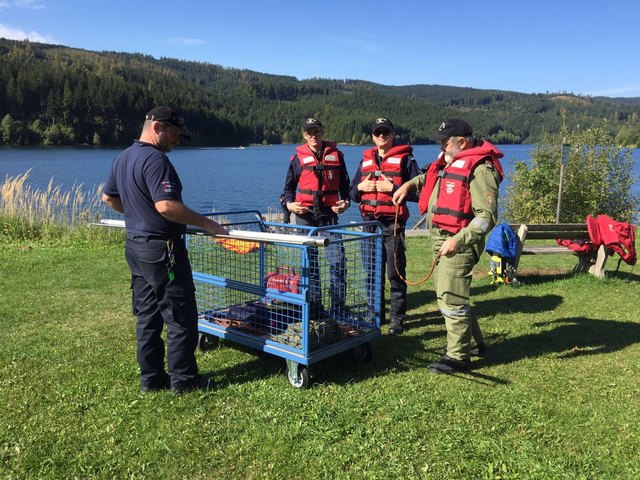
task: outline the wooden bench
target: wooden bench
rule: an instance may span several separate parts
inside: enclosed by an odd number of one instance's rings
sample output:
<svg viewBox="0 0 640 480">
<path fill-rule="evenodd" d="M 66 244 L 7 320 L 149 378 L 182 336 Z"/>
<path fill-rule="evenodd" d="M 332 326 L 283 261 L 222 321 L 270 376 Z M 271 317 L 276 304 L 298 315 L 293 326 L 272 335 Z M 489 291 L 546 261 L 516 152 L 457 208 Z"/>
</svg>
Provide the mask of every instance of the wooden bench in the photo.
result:
<svg viewBox="0 0 640 480">
<path fill-rule="evenodd" d="M 599 278 L 605 277 L 605 267 L 609 254 L 608 249 L 602 244 L 596 252 L 586 253 L 580 253 L 560 245 L 526 245 L 526 239 L 553 240 L 557 239 L 578 240 L 589 240 L 589 234 L 585 223 L 568 223 L 564 224 L 510 224 L 511 228 L 517 233 L 518 243 L 518 248 L 514 266 L 517 272 L 520 255 L 545 254 L 574 254 L 578 256 L 578 263 L 574 268 L 573 272 L 587 272 Z"/>
</svg>

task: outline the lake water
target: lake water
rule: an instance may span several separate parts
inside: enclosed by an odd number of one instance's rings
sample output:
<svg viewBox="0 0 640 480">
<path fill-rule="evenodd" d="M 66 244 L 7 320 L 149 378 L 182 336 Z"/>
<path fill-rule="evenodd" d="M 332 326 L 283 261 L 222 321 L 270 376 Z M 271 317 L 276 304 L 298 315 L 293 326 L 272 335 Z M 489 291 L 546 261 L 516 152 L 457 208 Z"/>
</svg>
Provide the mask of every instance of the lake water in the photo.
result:
<svg viewBox="0 0 640 480">
<path fill-rule="evenodd" d="M 269 207 L 277 207 L 289 161 L 295 149 L 295 145 L 274 145 L 242 148 L 196 148 L 178 147 L 168 155 L 178 172 L 184 187 L 183 196 L 185 203 L 194 210 L 202 212 L 253 209 L 266 213 Z M 112 160 L 123 148 L 70 147 L 66 148 L 5 148 L 0 148 L 0 178 L 18 175 L 30 170 L 28 182 L 33 188 L 45 188 L 52 178 L 54 185 L 60 185 L 63 190 L 69 190 L 80 183 L 86 191 L 93 191 L 106 180 Z M 515 161 L 527 161 L 533 145 L 501 145 L 501 149 L 505 155 L 502 163 L 507 173 L 511 172 Z M 414 154 L 420 168 L 435 159 L 439 150 L 439 145 L 414 145 Z M 351 177 L 355 172 L 365 146 L 341 146 Z M 361 220 L 357 206 L 349 209 L 341 218 L 341 223 Z M 636 160 L 635 171 L 636 180 L 640 175 L 640 149 L 635 149 L 632 154 Z M 410 204 L 411 215 L 410 224 L 418 220 L 419 215 L 415 204 Z M 503 194 L 508 183 L 508 179 L 500 186 Z M 637 180 L 635 190 L 640 192 L 640 184 Z"/>
</svg>

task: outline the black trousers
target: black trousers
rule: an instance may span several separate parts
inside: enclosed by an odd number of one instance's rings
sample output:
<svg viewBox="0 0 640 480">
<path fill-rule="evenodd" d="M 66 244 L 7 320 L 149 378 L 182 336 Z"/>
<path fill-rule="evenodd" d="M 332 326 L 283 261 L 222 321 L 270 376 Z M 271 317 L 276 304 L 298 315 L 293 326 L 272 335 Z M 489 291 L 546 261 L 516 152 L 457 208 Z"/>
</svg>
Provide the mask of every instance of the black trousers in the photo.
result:
<svg viewBox="0 0 640 480">
<path fill-rule="evenodd" d="M 165 349 L 162 337 L 163 325 L 167 325 L 167 349 L 168 371 L 172 387 L 181 388 L 193 386 L 197 380 L 198 370 L 195 355 L 198 334 L 197 327 L 197 309 L 191 268 L 184 242 L 180 239 L 174 240 L 173 250 L 175 261 L 173 280 L 169 280 L 167 240 L 158 238 L 134 236 L 128 233 L 126 241 L 125 255 L 131 271 L 132 304 L 134 313 L 137 317 L 137 358 L 140 370 L 141 386 L 156 387 L 166 385 L 167 377 L 164 367 L 164 355 Z"/>
<path fill-rule="evenodd" d="M 329 294 L 332 310 L 338 312 L 346 306 L 346 261 L 344 245 L 340 243 L 331 243 L 324 251 L 324 256 L 329 265 Z M 309 247 L 310 279 L 310 301 L 315 304 L 322 304 L 320 265 L 318 263 L 318 247 Z M 296 215 L 296 224 L 316 227 L 338 225 L 338 215 L 331 212 L 321 216 L 317 216 L 311 213 L 300 216 Z M 340 235 L 326 232 L 319 232 L 317 236 L 337 240 L 341 239 Z"/>
<path fill-rule="evenodd" d="M 385 271 L 390 283 L 389 315 L 390 323 L 402 324 L 406 316 L 406 309 L 407 283 L 401 278 L 406 278 L 406 258 L 405 225 L 402 221 L 398 223 L 396 239 L 394 239 L 394 217 L 380 217 L 376 219 L 383 225 L 382 272 L 382 288 L 380 293 L 382 309 L 381 314 L 381 321 L 384 322 L 385 314 L 385 292 L 384 285 Z M 375 279 L 371 268 L 367 280 L 367 285 L 369 292 L 369 298 L 373 300 L 373 289 L 375 285 Z M 365 227 L 368 232 L 373 233 L 377 232 L 377 226 Z M 373 267 L 375 262 L 365 261 L 365 265 Z M 369 221 L 374 219 L 368 217 L 363 219 Z"/>
</svg>

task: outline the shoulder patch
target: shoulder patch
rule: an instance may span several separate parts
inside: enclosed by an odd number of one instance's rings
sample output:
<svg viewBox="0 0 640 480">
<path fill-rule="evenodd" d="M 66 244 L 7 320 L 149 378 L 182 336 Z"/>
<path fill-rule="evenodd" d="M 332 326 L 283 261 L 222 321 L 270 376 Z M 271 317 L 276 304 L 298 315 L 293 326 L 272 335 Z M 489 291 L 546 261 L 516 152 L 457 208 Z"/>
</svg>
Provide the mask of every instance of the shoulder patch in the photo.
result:
<svg viewBox="0 0 640 480">
<path fill-rule="evenodd" d="M 485 198 L 487 205 L 491 207 L 492 208 L 494 207 L 496 202 L 495 199 L 495 193 L 493 192 L 485 192 Z"/>
</svg>

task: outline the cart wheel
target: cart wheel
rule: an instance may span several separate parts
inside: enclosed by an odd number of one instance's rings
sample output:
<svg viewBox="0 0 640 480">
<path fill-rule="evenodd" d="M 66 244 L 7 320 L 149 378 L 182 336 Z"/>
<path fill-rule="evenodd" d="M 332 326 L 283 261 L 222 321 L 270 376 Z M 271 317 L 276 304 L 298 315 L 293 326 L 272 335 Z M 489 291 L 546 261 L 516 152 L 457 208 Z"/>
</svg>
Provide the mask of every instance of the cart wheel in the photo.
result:
<svg viewBox="0 0 640 480">
<path fill-rule="evenodd" d="M 216 348 L 219 344 L 219 338 L 199 331 L 198 336 L 198 347 L 200 351 L 205 351 L 210 350 Z"/>
<path fill-rule="evenodd" d="M 351 353 L 353 358 L 357 361 L 367 363 L 371 361 L 373 357 L 373 348 L 370 342 L 366 342 L 355 347 L 351 348 Z"/>
<path fill-rule="evenodd" d="M 309 371 L 307 367 L 299 364 L 294 364 L 298 366 L 294 366 L 288 365 L 287 372 L 287 377 L 291 385 L 296 388 L 309 388 L 310 384 L 310 376 Z"/>
</svg>

